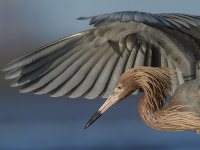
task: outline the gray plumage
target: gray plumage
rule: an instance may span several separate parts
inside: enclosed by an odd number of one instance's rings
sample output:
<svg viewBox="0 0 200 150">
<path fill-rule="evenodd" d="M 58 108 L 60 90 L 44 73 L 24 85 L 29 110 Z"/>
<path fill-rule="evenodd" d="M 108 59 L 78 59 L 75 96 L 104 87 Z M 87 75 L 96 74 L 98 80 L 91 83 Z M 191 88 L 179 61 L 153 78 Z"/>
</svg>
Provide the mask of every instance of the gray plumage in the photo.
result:
<svg viewBox="0 0 200 150">
<path fill-rule="evenodd" d="M 195 79 L 196 75 L 196 63 L 200 58 L 200 16 L 181 14 L 152 14 L 143 12 L 132 11 L 120 12 L 112 13 L 89 17 L 82 17 L 78 19 L 82 20 L 89 19 L 94 28 L 65 38 L 45 46 L 11 62 L 2 69 L 6 72 L 5 79 L 14 79 L 11 85 L 15 87 L 19 86 L 22 93 L 31 92 L 38 94 L 43 94 L 47 93 L 54 97 L 63 96 L 65 95 L 74 98 L 82 96 L 89 99 L 93 99 L 99 96 L 106 98 L 110 95 L 120 75 L 128 69 L 138 66 L 169 67 L 173 68 L 177 71 L 175 75 L 176 77 L 172 89 L 171 96 L 177 88 L 186 81 Z"/>
</svg>

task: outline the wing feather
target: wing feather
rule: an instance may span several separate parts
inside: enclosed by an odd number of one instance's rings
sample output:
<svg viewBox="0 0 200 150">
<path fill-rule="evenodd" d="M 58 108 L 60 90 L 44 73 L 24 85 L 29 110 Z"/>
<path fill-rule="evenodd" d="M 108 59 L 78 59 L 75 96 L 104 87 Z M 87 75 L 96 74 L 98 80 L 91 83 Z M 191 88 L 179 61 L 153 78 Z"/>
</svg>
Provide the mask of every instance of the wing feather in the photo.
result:
<svg viewBox="0 0 200 150">
<path fill-rule="evenodd" d="M 79 50 L 79 48 L 77 47 L 69 53 L 66 54 L 67 56 L 70 55 L 72 55 L 71 56 L 66 59 L 64 59 L 64 61 L 57 65 L 59 62 L 54 63 L 58 66 L 56 66 L 54 69 L 54 66 L 50 66 L 50 69 L 45 70 L 45 72 L 49 72 L 46 74 L 41 76 L 41 78 L 37 79 L 36 83 L 33 79 L 34 82 L 26 84 L 25 86 L 20 89 L 20 92 L 24 93 L 29 92 L 33 90 L 35 90 L 43 86 L 47 85 L 44 89 L 37 93 L 39 94 L 41 91 L 41 93 L 45 93 L 49 92 L 50 88 L 49 85 L 53 79 L 55 81 L 56 78 L 60 75 L 71 65 L 87 51 L 86 49 Z M 34 76 L 33 77 L 30 73 L 30 77 L 26 77 L 29 78 L 33 78 Z M 57 86 L 59 85 L 58 83 L 54 86 L 58 85 Z M 38 76 L 37 76 L 34 78 L 38 78 Z M 62 82 L 62 80 L 58 82 Z M 74 51 L 78 50 L 77 51 L 77 52 Z M 70 54 L 73 53 L 75 54 L 71 54 L 73 55 Z M 61 60 L 62 59 L 58 60 L 61 61 Z M 49 89 L 47 89 L 48 87 Z"/>
<path fill-rule="evenodd" d="M 98 77 L 98 78 L 95 82 L 95 83 L 91 89 L 86 93 L 84 97 L 89 98 L 87 99 L 92 99 L 97 97 L 102 93 L 108 82 L 110 78 L 112 72 L 117 62 L 120 57 L 120 55 L 116 53 L 114 53 L 114 54 L 111 58 L 107 63 L 106 65 Z"/>
<path fill-rule="evenodd" d="M 90 55 L 87 56 L 85 62 L 77 62 L 76 66 L 78 66 L 78 64 L 83 64 L 79 70 L 78 69 L 76 73 L 71 73 L 71 78 L 62 84 L 62 86 L 53 91 L 53 95 L 51 92 L 51 96 L 54 97 L 62 96 L 66 94 L 72 90 L 74 88 L 86 77 L 88 73 L 96 62 L 100 59 L 101 56 L 105 53 L 105 49 L 101 50 L 99 49 L 101 48 L 96 48 L 98 49 L 93 49 L 93 50 Z M 67 70 L 65 71 L 68 73 L 73 71 Z M 66 77 L 68 75 L 64 75 L 62 78 Z M 74 69 L 73 65 L 72 68 Z M 57 84 L 57 81 L 56 82 Z"/>
<path fill-rule="evenodd" d="M 82 53 L 78 53 L 80 54 L 75 56 L 77 57 L 72 57 L 75 58 L 70 60 L 72 61 L 66 61 L 67 63 L 62 64 L 61 68 L 58 73 L 56 70 L 56 77 L 51 81 L 48 84 L 44 89 L 40 91 L 41 94 L 48 93 L 52 91 L 53 90 L 57 90 L 61 87 L 62 87 L 65 82 L 78 71 L 83 64 L 94 54 L 94 50 L 90 50 L 88 51 L 87 49 L 83 49 Z M 69 60 L 71 59 L 66 59 Z M 60 94 L 62 94 L 61 92 Z"/>
<path fill-rule="evenodd" d="M 135 60 L 137 55 L 138 50 L 139 50 L 137 46 L 134 46 L 133 49 L 132 49 L 127 62 L 125 70 L 127 70 L 133 67 L 134 67 Z"/>
<path fill-rule="evenodd" d="M 61 56 L 59 56 L 55 58 L 50 60 L 45 64 L 40 64 L 40 62 L 39 60 L 36 65 L 35 67 L 35 63 L 29 65 L 21 68 L 19 71 L 14 73 L 18 73 L 18 75 L 19 79 L 17 79 L 17 83 L 13 83 L 12 86 L 22 85 L 33 81 L 44 75 L 56 67 L 65 60 L 69 58 L 71 56 L 78 51 L 78 47 L 80 50 L 80 46 L 77 46 L 76 49 L 72 49 L 72 51 L 70 50 L 66 52 Z M 40 67 L 36 68 L 37 64 L 39 64 L 41 65 Z M 54 57 L 56 56 L 54 55 L 53 55 Z M 12 75 L 12 74 L 13 73 L 9 74 Z M 48 56 L 47 59 L 49 58 Z M 44 59 L 46 59 L 45 57 Z"/>
<path fill-rule="evenodd" d="M 134 67 L 141 66 L 143 66 L 145 61 L 146 49 L 146 45 L 144 44 L 145 45 L 141 45 L 138 52 L 135 62 Z"/>
<path fill-rule="evenodd" d="M 146 53 L 145 60 L 145 66 L 151 66 L 152 64 L 152 51 L 151 46 L 148 46 Z"/>
<path fill-rule="evenodd" d="M 168 67 L 168 62 L 165 56 L 161 54 L 161 67 Z"/>
<path fill-rule="evenodd" d="M 112 73 L 109 81 L 107 85 L 107 86 L 102 94 L 101 94 L 103 98 L 107 98 L 112 92 L 118 80 L 118 79 L 123 72 L 124 72 L 125 68 L 128 58 L 130 51 L 126 49 L 125 49 L 123 53 L 120 57 Z"/>
<path fill-rule="evenodd" d="M 83 95 L 88 91 L 89 91 L 94 84 L 101 72 L 105 66 L 106 64 L 113 55 L 114 53 L 112 49 L 106 48 L 107 53 L 106 51 L 105 53 L 102 57 L 94 66 L 90 71 L 86 77 L 85 78 L 83 82 L 78 86 L 69 94 L 67 95 L 71 98 L 74 98 L 79 97 Z"/>
<path fill-rule="evenodd" d="M 70 46 L 70 44 L 79 40 L 82 38 L 82 33 L 72 36 L 75 37 L 71 40 L 68 40 L 72 37 L 65 38 L 50 44 L 46 46 L 40 48 L 20 58 L 13 61 L 7 65 L 3 68 L 4 71 L 8 71 L 14 68 L 19 67 L 26 65 L 27 65 L 36 61 L 50 54 L 55 52 L 69 44 Z"/>
</svg>

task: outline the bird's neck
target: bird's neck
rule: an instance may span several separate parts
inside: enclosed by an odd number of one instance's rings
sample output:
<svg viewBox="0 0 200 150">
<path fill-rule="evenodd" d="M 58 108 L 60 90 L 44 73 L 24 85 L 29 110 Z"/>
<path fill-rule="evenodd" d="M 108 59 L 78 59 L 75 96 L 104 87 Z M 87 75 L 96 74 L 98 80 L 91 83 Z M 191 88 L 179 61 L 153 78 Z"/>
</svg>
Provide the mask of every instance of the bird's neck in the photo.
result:
<svg viewBox="0 0 200 150">
<path fill-rule="evenodd" d="M 167 90 L 169 90 L 171 86 L 171 79 L 170 70 L 161 68 L 143 68 L 142 66 L 141 74 L 139 75 L 142 75 L 142 78 L 136 77 L 134 78 L 136 82 L 139 86 L 139 88 L 143 89 L 144 93 L 143 97 L 142 98 L 139 103 L 138 110 L 141 117 L 145 123 L 153 128 L 157 128 L 153 126 L 155 125 L 156 123 L 157 125 L 159 120 L 157 119 L 158 111 L 162 110 L 164 107 L 166 103 L 165 101 L 167 92 Z M 137 76 L 137 73 L 134 75 Z"/>
<path fill-rule="evenodd" d="M 173 96 L 169 101 L 170 102 L 166 102 L 166 90 L 169 86 L 170 85 L 169 80 L 167 75 L 165 79 L 161 77 L 163 81 L 160 81 L 155 84 L 152 84 L 154 83 L 149 81 L 147 82 L 141 82 L 143 83 L 139 86 L 144 90 L 144 94 L 139 103 L 138 110 L 141 117 L 146 124 L 152 128 L 157 129 L 155 130 L 172 131 L 180 131 L 184 130 L 197 129 L 199 130 L 200 119 L 195 115 L 193 111 L 191 111 L 191 108 L 184 104 L 180 99 L 180 97 Z M 190 123 L 187 122 L 189 121 Z"/>
<path fill-rule="evenodd" d="M 136 84 L 138 88 L 139 88 L 143 89 L 144 93 L 144 95 L 141 101 L 139 107 L 140 105 L 139 109 L 144 109 L 144 107 L 153 112 L 154 112 L 162 108 L 164 105 L 165 100 L 166 96 L 168 90 L 170 90 L 171 84 L 171 74 L 169 69 L 165 68 L 147 67 L 139 67 L 136 72 L 134 72 L 133 76 L 134 80 L 134 84 Z"/>
<path fill-rule="evenodd" d="M 160 127 L 156 127 L 154 126 L 160 124 L 160 119 L 157 119 L 158 111 L 161 111 L 159 110 L 163 109 L 164 105 L 164 101 L 160 99 L 155 99 L 146 94 L 144 90 L 144 94 L 139 103 L 138 110 L 140 115 L 142 119 L 145 123 L 146 124 L 152 128 L 157 129 Z M 156 100 L 161 100 L 159 101 Z"/>
<path fill-rule="evenodd" d="M 187 130 L 200 130 L 200 121 L 199 117 L 195 115 L 193 111 L 191 111 L 191 107 L 189 107 L 182 101 L 180 95 L 176 96 L 174 94 L 170 101 L 166 101 L 167 94 L 170 89 L 171 85 L 171 80 L 173 77 L 173 70 L 165 68 L 142 67 L 137 68 L 129 71 L 129 76 L 131 79 L 129 83 L 134 90 L 133 91 L 137 88 L 143 89 L 144 93 L 142 98 L 139 103 L 138 110 L 141 117 L 146 124 L 151 127 L 158 130 L 170 131 Z"/>
<path fill-rule="evenodd" d="M 175 99 L 171 99 L 170 102 L 164 105 L 160 108 L 159 109 L 148 104 L 154 101 L 152 100 L 154 99 L 148 99 L 147 95 L 144 95 L 140 101 L 138 109 L 140 115 L 145 124 L 154 129 L 164 131 L 174 131 L 193 130 L 200 131 L 199 123 L 200 125 L 200 119 L 196 116 L 194 112 L 190 110 L 190 107 L 188 107 L 180 102 L 180 101 Z"/>
</svg>

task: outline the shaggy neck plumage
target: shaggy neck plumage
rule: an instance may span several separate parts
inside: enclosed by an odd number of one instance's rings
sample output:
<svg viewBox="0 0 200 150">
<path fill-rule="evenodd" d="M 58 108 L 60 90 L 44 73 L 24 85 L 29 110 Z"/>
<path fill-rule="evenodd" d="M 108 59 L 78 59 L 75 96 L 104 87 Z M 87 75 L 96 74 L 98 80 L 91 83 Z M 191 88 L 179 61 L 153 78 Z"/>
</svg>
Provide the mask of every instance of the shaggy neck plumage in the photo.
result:
<svg viewBox="0 0 200 150">
<path fill-rule="evenodd" d="M 142 68 L 137 68 L 137 69 L 134 73 L 133 77 L 139 88 L 143 89 L 144 93 L 144 95 L 140 103 L 140 107 L 144 109 L 144 107 L 153 112 L 154 112 L 162 108 L 164 105 L 167 92 L 167 90 L 170 90 L 171 84 L 171 77 L 170 70 L 166 68 L 154 68 L 140 67 Z"/>
<path fill-rule="evenodd" d="M 157 112 L 164 108 L 166 102 L 165 102 L 167 90 L 170 90 L 171 82 L 171 77 L 170 70 L 166 68 L 151 68 L 141 67 L 134 71 L 133 77 L 139 88 L 143 89 L 144 93 L 144 94 L 141 100 L 140 99 L 138 110 L 142 119 L 143 119 L 146 124 L 154 128 L 153 125 L 158 123 L 158 120 L 155 119 Z"/>
<path fill-rule="evenodd" d="M 192 125 L 194 129 L 196 129 L 200 128 L 199 125 L 200 121 L 188 107 L 183 104 L 182 105 L 178 99 L 174 99 L 172 98 L 170 102 L 167 103 L 165 100 L 167 95 L 166 95 L 168 90 L 170 90 L 171 84 L 171 78 L 173 77 L 172 72 L 173 74 L 172 70 L 165 68 L 151 68 L 141 67 L 136 69 L 132 75 L 133 78 L 135 83 L 136 83 L 139 88 L 143 89 L 144 93 L 143 97 L 142 98 L 139 103 L 138 110 L 140 114 L 141 117 L 146 124 L 155 129 L 160 130 L 176 131 L 179 130 L 185 130 L 190 129 Z M 188 120 L 194 120 L 192 121 L 188 126 Z"/>
</svg>

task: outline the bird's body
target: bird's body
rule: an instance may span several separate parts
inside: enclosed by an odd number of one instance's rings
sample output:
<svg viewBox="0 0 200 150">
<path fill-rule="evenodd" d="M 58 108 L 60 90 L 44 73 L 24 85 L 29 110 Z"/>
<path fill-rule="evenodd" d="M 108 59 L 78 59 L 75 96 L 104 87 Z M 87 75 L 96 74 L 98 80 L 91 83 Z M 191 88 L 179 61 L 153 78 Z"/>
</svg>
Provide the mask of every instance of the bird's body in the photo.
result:
<svg viewBox="0 0 200 150">
<path fill-rule="evenodd" d="M 5 77 L 7 79 L 15 79 L 11 86 L 19 86 L 22 93 L 31 92 L 38 94 L 49 94 L 53 97 L 63 96 L 65 95 L 71 98 L 76 98 L 82 96 L 89 99 L 93 99 L 97 97 L 109 98 L 91 119 L 86 126 L 87 127 L 92 123 L 111 106 L 132 93 L 138 89 L 143 89 L 144 95 L 140 101 L 138 109 L 142 118 L 146 124 L 155 129 L 162 130 L 176 131 L 183 130 L 200 130 L 200 96 L 199 92 L 200 44 L 200 16 L 181 14 L 152 14 L 141 12 L 131 11 L 106 14 L 85 18 L 83 17 L 78 19 L 90 19 L 90 24 L 94 25 L 95 28 L 75 34 L 50 44 L 34 51 L 8 64 L 3 70 L 8 72 Z M 165 100 L 167 96 L 171 96 L 170 101 Z M 139 66 L 147 66 L 145 67 L 137 67 Z"/>
</svg>

